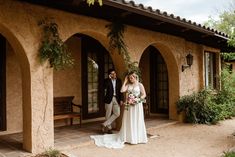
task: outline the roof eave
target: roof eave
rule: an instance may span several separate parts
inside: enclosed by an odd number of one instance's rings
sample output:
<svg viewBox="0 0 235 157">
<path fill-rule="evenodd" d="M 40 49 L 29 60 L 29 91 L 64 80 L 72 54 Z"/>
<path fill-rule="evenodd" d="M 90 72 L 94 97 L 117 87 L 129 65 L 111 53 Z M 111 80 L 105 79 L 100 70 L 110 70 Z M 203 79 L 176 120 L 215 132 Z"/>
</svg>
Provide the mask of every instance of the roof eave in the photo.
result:
<svg viewBox="0 0 235 157">
<path fill-rule="evenodd" d="M 151 7 L 145 8 L 142 4 L 138 5 L 138 6 L 134 4 L 134 2 L 129 2 L 128 3 L 123 0 L 122 0 L 123 2 L 118 1 L 120 0 L 104 0 L 103 3 L 110 6 L 115 7 L 128 11 L 152 18 L 176 25 L 183 27 L 189 28 L 189 29 L 193 30 L 213 36 L 216 34 L 217 35 L 224 38 L 224 39 L 228 40 L 229 39 L 225 37 L 227 36 L 220 35 L 215 33 L 210 30 L 207 30 L 206 27 L 199 24 L 198 25 L 194 22 L 191 24 L 186 21 L 186 19 L 182 19 L 181 21 L 180 17 L 174 17 L 172 13 L 170 16 L 164 16 L 168 14 L 165 12 L 159 14 L 158 10 L 155 11 L 155 13 Z M 131 5 L 130 5 L 131 3 L 133 4 Z M 122 4 L 125 3 L 127 4 Z"/>
</svg>

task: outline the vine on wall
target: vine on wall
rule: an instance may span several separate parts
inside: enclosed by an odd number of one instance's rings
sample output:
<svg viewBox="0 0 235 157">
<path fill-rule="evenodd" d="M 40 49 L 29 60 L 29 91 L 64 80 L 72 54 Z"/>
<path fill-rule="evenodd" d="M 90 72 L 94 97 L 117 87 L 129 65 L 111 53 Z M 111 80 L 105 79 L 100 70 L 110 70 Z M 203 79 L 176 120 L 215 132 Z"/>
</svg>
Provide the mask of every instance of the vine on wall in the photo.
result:
<svg viewBox="0 0 235 157">
<path fill-rule="evenodd" d="M 110 41 L 109 43 L 111 48 L 113 49 L 117 49 L 119 54 L 120 54 L 123 56 L 125 63 L 127 71 L 127 73 L 134 71 L 141 79 L 141 72 L 138 66 L 138 62 L 136 61 L 131 61 L 130 55 L 128 51 L 127 52 L 127 47 L 125 43 L 123 37 L 124 39 L 125 26 L 121 18 L 115 18 L 111 23 L 106 26 L 109 30 L 109 32 L 107 35 Z"/>
<path fill-rule="evenodd" d="M 141 74 L 140 70 L 138 66 L 138 62 L 136 61 L 132 62 L 128 51 L 127 52 L 127 47 L 123 39 L 124 37 L 123 35 L 125 30 L 125 26 L 122 21 L 122 18 L 116 18 L 109 24 L 105 26 L 109 29 L 109 33 L 107 35 L 110 41 L 109 43 L 111 48 L 113 49 L 117 49 L 120 55 L 121 54 L 123 56 L 125 63 L 127 71 L 127 73 L 133 71 L 138 74 L 141 79 Z M 90 5 L 94 5 L 96 1 L 98 2 L 101 7 L 102 5 L 102 0 L 86 0 L 86 2 Z"/>
<path fill-rule="evenodd" d="M 40 61 L 42 62 L 49 61 L 51 67 L 55 68 L 56 70 L 63 69 L 67 67 L 70 67 L 74 65 L 74 59 L 73 59 L 71 54 L 68 50 L 66 46 L 61 39 L 58 32 L 58 26 L 54 20 L 53 18 L 46 18 L 42 20 L 37 24 L 43 28 L 43 39 L 40 47 L 39 52 Z"/>
</svg>

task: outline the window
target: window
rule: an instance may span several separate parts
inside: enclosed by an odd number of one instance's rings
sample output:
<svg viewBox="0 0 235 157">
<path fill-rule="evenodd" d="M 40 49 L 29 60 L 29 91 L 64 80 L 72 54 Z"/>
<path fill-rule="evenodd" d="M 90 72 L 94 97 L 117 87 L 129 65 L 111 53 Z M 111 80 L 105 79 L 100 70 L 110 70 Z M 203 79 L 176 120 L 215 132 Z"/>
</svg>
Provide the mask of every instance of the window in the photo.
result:
<svg viewBox="0 0 235 157">
<path fill-rule="evenodd" d="M 206 88 L 210 88 L 215 89 L 216 87 L 216 57 L 215 53 L 209 52 L 205 52 L 204 57 L 204 64 L 205 68 L 204 66 L 205 72 L 205 86 Z"/>
</svg>

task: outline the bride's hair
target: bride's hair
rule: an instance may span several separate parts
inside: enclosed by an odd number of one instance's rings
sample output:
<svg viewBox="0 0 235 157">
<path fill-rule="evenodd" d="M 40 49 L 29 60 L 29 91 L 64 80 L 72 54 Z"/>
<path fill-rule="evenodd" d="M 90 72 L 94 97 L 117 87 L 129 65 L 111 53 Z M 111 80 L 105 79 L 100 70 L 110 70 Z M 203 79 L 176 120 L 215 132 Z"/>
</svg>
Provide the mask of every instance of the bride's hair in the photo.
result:
<svg viewBox="0 0 235 157">
<path fill-rule="evenodd" d="M 132 75 L 135 77 L 138 82 L 139 82 L 139 76 L 135 73 L 137 72 L 132 71 L 128 73 L 128 78 L 131 74 Z"/>
</svg>

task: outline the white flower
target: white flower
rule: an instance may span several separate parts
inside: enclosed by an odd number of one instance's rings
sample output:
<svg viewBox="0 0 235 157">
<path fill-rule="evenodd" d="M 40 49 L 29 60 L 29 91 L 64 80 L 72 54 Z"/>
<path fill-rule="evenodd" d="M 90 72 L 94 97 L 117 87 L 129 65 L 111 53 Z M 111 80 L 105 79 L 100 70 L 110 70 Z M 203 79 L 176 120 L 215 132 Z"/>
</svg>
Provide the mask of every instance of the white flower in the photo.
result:
<svg viewBox="0 0 235 157">
<path fill-rule="evenodd" d="M 137 104 L 146 102 L 145 99 L 140 98 L 140 96 L 138 95 L 133 94 L 135 93 L 129 92 L 127 94 L 127 99 L 125 103 L 124 102 L 125 108 L 127 111 L 129 107 Z"/>
</svg>

